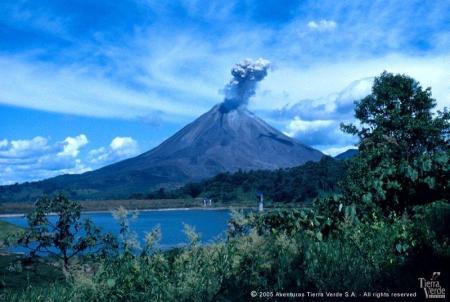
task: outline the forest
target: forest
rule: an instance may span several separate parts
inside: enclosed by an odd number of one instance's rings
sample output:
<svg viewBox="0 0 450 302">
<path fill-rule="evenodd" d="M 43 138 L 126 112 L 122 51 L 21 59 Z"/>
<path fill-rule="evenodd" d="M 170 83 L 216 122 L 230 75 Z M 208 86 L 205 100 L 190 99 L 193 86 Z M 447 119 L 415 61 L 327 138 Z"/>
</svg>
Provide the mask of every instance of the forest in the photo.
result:
<svg viewBox="0 0 450 302">
<path fill-rule="evenodd" d="M 344 177 L 346 169 L 346 162 L 326 156 L 318 162 L 308 162 L 301 166 L 273 171 L 268 170 L 248 171 L 239 171 L 235 173 L 221 173 L 211 178 L 198 182 L 189 183 L 178 189 L 169 191 L 162 189 L 146 194 L 134 194 L 129 197 L 136 198 L 159 199 L 199 198 L 197 197 L 209 198 L 222 203 L 241 201 L 247 201 L 256 200 L 256 194 L 260 192 L 268 202 L 275 203 L 309 203 L 316 197 L 333 192 L 338 193 L 338 182 Z"/>
</svg>

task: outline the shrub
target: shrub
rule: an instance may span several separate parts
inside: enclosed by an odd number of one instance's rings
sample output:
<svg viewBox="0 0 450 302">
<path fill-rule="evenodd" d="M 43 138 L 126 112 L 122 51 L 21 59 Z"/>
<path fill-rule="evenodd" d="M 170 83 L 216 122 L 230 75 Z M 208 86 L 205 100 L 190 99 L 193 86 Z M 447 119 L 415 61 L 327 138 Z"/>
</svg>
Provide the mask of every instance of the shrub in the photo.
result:
<svg viewBox="0 0 450 302">
<path fill-rule="evenodd" d="M 90 251 L 92 253 L 103 252 L 110 248 L 115 246 L 115 241 L 111 234 L 104 235 L 88 218 L 81 222 L 81 207 L 78 202 L 70 201 L 62 195 L 52 198 L 43 197 L 36 202 L 35 207 L 31 213 L 27 215 L 28 227 L 23 233 L 17 242 L 30 250 L 30 256 L 35 257 L 41 252 L 51 255 L 63 261 L 63 272 L 68 272 L 70 262 L 74 257 L 79 256 L 84 252 Z M 54 222 L 50 215 L 56 215 Z"/>
</svg>

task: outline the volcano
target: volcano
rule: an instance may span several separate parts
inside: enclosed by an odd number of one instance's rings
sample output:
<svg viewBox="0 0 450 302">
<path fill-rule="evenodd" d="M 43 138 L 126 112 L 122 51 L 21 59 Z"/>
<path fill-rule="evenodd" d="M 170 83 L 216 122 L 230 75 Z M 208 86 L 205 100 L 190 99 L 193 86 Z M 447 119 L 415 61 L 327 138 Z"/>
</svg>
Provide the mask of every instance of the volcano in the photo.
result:
<svg viewBox="0 0 450 302">
<path fill-rule="evenodd" d="M 15 193 L 1 198 L 11 200 L 29 199 L 42 193 L 51 194 L 61 191 L 69 193 L 73 198 L 87 199 L 127 198 L 134 193 L 145 193 L 162 188 L 174 188 L 188 182 L 195 181 L 210 177 L 222 172 L 234 172 L 240 170 L 259 170 L 264 169 L 271 170 L 296 166 L 303 164 L 308 161 L 318 161 L 324 155 L 319 151 L 307 146 L 275 129 L 244 107 L 240 107 L 230 110 L 219 104 L 186 126 L 155 148 L 136 157 L 124 160 L 97 170 L 80 174 L 59 176 L 38 182 L 23 184 L 15 188 Z"/>
<path fill-rule="evenodd" d="M 134 158 L 117 163 L 99 170 L 97 173 L 101 172 L 128 173 L 132 171 L 146 171 L 159 178 L 166 178 L 168 182 L 175 180 L 183 182 L 195 180 L 213 176 L 221 172 L 233 172 L 239 170 L 277 169 L 301 165 L 306 162 L 320 160 L 322 153 L 287 136 L 272 127 L 245 108 L 239 108 L 229 111 L 224 111 L 220 104 L 216 106 L 185 127 L 154 149 Z"/>
</svg>

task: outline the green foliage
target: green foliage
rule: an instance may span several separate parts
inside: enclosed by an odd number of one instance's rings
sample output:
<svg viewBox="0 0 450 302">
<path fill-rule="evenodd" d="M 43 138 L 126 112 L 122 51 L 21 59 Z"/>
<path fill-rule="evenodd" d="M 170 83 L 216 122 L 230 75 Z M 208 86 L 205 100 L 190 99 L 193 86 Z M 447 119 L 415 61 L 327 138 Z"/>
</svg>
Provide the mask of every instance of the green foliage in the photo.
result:
<svg viewBox="0 0 450 302">
<path fill-rule="evenodd" d="M 5 298 L 4 301 L 17 302 L 29 301 L 38 302 L 46 302 L 50 301 L 54 302 L 61 301 L 59 302 L 76 301 L 83 301 L 77 297 L 80 297 L 74 290 L 63 283 L 57 282 L 55 283 L 49 283 L 44 286 L 35 287 L 33 286 L 26 287 L 23 291 L 13 291 L 9 290 L 2 294 L 0 298 Z"/>
<path fill-rule="evenodd" d="M 201 184 L 197 183 L 189 183 L 183 187 L 183 191 L 192 198 L 196 198 L 197 197 L 202 193 L 202 189 Z"/>
<path fill-rule="evenodd" d="M 332 220 L 328 217 L 320 215 L 316 215 L 312 209 L 292 209 L 288 210 L 276 210 L 270 211 L 263 215 L 253 212 L 248 212 L 243 220 L 241 214 L 235 212 L 229 222 L 229 235 L 234 236 L 245 235 L 249 233 L 249 230 L 254 230 L 260 235 L 266 235 L 283 233 L 289 236 L 292 236 L 300 232 L 313 238 L 320 240 L 322 239 L 324 234 L 328 234 L 332 225 Z"/>
<path fill-rule="evenodd" d="M 143 247 L 148 253 L 123 253 L 109 258 L 99 258 L 97 270 L 92 274 L 78 274 L 68 283 L 58 283 L 50 286 L 46 293 L 41 287 L 29 287 L 23 293 L 9 292 L 11 300 L 17 300 L 88 301 L 237 301 L 249 300 L 250 291 L 322 291 L 407 290 L 417 285 L 417 276 L 428 274 L 428 259 L 433 259 L 433 267 L 442 267 L 450 259 L 448 254 L 448 234 L 440 234 L 447 238 L 447 243 L 443 243 L 430 223 L 434 214 L 428 215 L 437 207 L 449 207 L 448 203 L 419 208 L 414 216 L 375 216 L 371 222 L 354 220 L 344 213 L 342 220 L 326 233 L 322 229 L 330 227 L 324 218 L 310 210 L 287 211 L 275 211 L 262 214 L 252 213 L 236 213 L 230 226 L 230 237 L 224 242 L 204 246 L 198 244 L 199 236 L 188 226 L 186 232 L 190 242 L 186 247 L 167 251 L 156 250 L 152 247 L 155 239 L 159 237 L 157 229 L 150 233 L 149 247 Z M 231 234 L 232 229 L 246 230 Z"/>
<path fill-rule="evenodd" d="M 126 253 L 135 252 L 141 249 L 137 235 L 134 231 L 130 229 L 130 220 L 137 219 L 138 215 L 138 211 L 128 211 L 123 207 L 120 207 L 112 212 L 114 219 L 118 222 L 120 227 L 119 234 L 119 239 L 122 244 L 121 245 L 122 250 Z"/>
<path fill-rule="evenodd" d="M 425 240 L 428 240 L 434 244 L 433 248 L 440 251 L 445 255 L 450 256 L 450 243 L 449 239 L 450 229 L 450 204 L 446 201 L 438 201 L 427 205 L 417 206 L 413 210 L 414 215 L 415 225 L 417 229 L 416 235 L 421 237 Z"/>
<path fill-rule="evenodd" d="M 23 233 L 23 229 L 13 224 L 4 221 L 0 221 L 0 250 L 5 247 L 11 244 L 14 244 L 21 235 Z"/>
<path fill-rule="evenodd" d="M 368 209 L 371 213 L 375 207 L 380 207 L 386 215 L 391 211 L 401 212 L 415 205 L 429 203 L 441 199 L 450 200 L 450 158 L 449 127 L 450 115 L 447 110 L 433 114 L 432 109 L 436 106 L 436 102 L 431 96 L 431 88 L 422 89 L 418 82 L 411 78 L 403 75 L 395 75 L 384 72 L 381 76 L 376 78 L 370 95 L 356 103 L 355 115 L 359 122 L 360 126 L 350 125 L 341 125 L 344 131 L 358 136 L 360 139 L 358 156 L 352 159 L 343 188 L 343 192 L 346 202 L 357 204 L 360 209 Z"/>
<path fill-rule="evenodd" d="M 34 257 L 40 252 L 48 253 L 63 261 L 63 267 L 65 271 L 69 268 L 69 263 L 71 259 L 85 251 L 91 251 L 96 252 L 104 250 L 105 246 L 110 244 L 114 245 L 114 240 L 110 234 L 103 235 L 99 229 L 88 219 L 81 221 L 81 206 L 76 202 L 71 201 L 61 195 L 54 198 L 49 198 L 45 197 L 38 200 L 35 205 L 35 209 L 31 213 L 27 215 L 28 227 L 19 240 L 20 244 L 30 249 L 30 256 Z M 55 215 L 56 219 L 53 221 L 50 215 Z"/>
<path fill-rule="evenodd" d="M 168 192 L 164 192 L 163 198 L 191 198 L 200 197 L 211 198 L 216 202 L 223 202 L 256 200 L 256 192 L 259 191 L 263 192 L 266 200 L 277 203 L 289 202 L 290 203 L 302 203 L 309 202 L 315 198 L 322 195 L 333 193 L 338 191 L 337 183 L 344 177 L 346 168 L 346 163 L 329 157 L 325 157 L 318 162 L 310 162 L 298 167 L 283 169 L 272 171 L 267 170 L 249 171 L 239 171 L 235 173 L 223 173 L 219 174 L 214 177 L 195 183 L 190 183 L 179 189 Z M 161 191 L 156 191 L 146 196 L 149 198 L 162 198 Z"/>
<path fill-rule="evenodd" d="M 367 290 L 380 290 L 387 286 L 394 288 L 391 277 L 385 274 L 392 268 L 404 264 L 412 239 L 408 220 L 397 219 L 391 221 L 379 220 L 373 223 L 354 223 L 346 222 L 340 225 L 338 230 L 332 233 L 327 240 L 312 243 L 306 254 L 306 258 L 310 265 L 306 266 L 306 274 L 315 285 L 321 290 L 342 290 L 342 288 L 356 291 Z"/>
<path fill-rule="evenodd" d="M 36 301 L 32 299 L 21 299 L 3 298 L 6 292 L 12 296 L 17 295 L 17 296 L 29 287 L 45 287 L 55 282 L 64 282 L 65 278 L 61 270 L 53 265 L 41 261 L 31 264 L 19 255 L 0 253 L 0 301 Z"/>
</svg>

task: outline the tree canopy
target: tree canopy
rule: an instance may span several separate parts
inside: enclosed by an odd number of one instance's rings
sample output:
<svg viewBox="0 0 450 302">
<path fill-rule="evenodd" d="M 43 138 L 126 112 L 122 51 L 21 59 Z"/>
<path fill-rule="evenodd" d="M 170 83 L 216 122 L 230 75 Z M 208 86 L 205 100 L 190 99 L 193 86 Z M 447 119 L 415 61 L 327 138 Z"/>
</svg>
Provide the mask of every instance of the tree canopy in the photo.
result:
<svg viewBox="0 0 450 302">
<path fill-rule="evenodd" d="M 116 245 L 115 241 L 111 234 L 104 234 L 89 219 L 81 220 L 81 205 L 77 202 L 69 200 L 62 195 L 51 198 L 43 197 L 36 202 L 34 210 L 27 215 L 28 227 L 19 240 L 20 244 L 30 249 L 30 255 L 33 257 L 42 252 L 53 256 L 58 259 L 62 260 L 64 272 L 67 272 L 70 260 L 86 251 L 95 252 L 105 250 Z"/>
<path fill-rule="evenodd" d="M 423 89 L 417 81 L 405 75 L 383 72 L 374 82 L 371 94 L 355 103 L 355 116 L 358 120 L 358 124 L 341 125 L 342 131 L 359 136 L 359 155 L 352 160 L 343 189 L 345 200 L 364 206 L 379 206 L 384 212 L 391 211 L 401 212 L 410 207 L 419 204 L 426 204 L 440 199 L 448 200 L 450 183 L 449 166 L 450 151 L 449 146 L 449 121 L 450 115 L 447 110 L 433 112 L 436 106 L 436 100 L 432 98 L 431 88 Z"/>
</svg>

